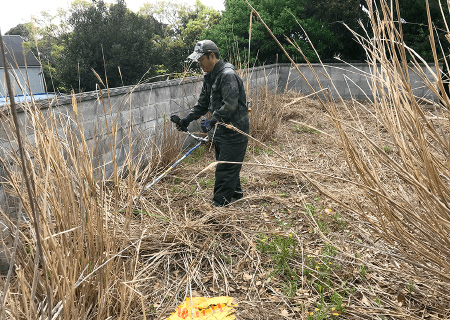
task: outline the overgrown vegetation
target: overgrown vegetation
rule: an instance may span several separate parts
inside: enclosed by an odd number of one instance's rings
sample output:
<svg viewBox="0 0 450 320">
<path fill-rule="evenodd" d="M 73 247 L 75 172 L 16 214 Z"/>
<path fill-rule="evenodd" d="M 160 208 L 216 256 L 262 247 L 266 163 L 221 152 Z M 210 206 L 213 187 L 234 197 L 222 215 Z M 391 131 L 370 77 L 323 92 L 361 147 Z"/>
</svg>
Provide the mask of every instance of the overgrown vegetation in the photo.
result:
<svg viewBox="0 0 450 320">
<path fill-rule="evenodd" d="M 27 131 L 31 134 L 25 137 L 26 177 L 21 174 L 21 162 L 13 151 L 0 158 L 7 179 L 4 189 L 21 204 L 16 209 L 25 213 L 25 219 L 15 220 L 8 211 L 3 213 L 2 241 L 12 265 L 10 278 L 1 278 L 3 302 L 0 317 L 15 319 L 57 318 L 68 319 L 142 319 L 165 318 L 188 296 L 231 295 L 239 305 L 235 312 L 243 319 L 283 318 L 294 319 L 399 319 L 448 318 L 449 270 L 448 242 L 450 209 L 449 204 L 449 98 L 439 71 L 431 81 L 420 70 L 417 57 L 412 63 L 424 83 L 440 100 L 439 104 L 415 97 L 408 79 L 407 48 L 391 19 L 390 7 L 383 2 L 379 11 L 370 11 L 374 38 L 370 40 L 355 35 L 369 55 L 369 62 L 383 67 L 373 69 L 374 102 L 336 101 L 332 97 L 309 99 L 292 92 L 274 95 L 267 90 L 259 90 L 253 98 L 251 144 L 242 172 L 246 197 L 225 208 L 215 208 L 210 205 L 212 174 L 207 170 L 213 159 L 212 146 L 206 145 L 153 188 L 139 197 L 134 197 L 178 155 L 180 146 L 179 135 L 167 121 L 153 140 L 136 140 L 130 135 L 130 147 L 139 143 L 139 150 L 146 153 L 151 149 L 151 158 L 130 152 L 123 166 L 116 162 L 117 126 L 111 125 L 101 138 L 109 140 L 112 161 L 95 165 L 96 149 L 86 143 L 74 98 L 71 126 L 57 109 L 41 109 L 32 104 L 25 104 Z M 16 146 L 14 127 L 8 114 L 1 114 L 2 136 Z M 24 191 L 24 179 L 30 179 L 33 185 L 31 198 Z M 31 204 L 35 205 L 40 219 L 33 219 Z M 306 124 L 301 126 L 290 121 L 301 117 Z M 37 240 L 42 241 L 43 254 L 37 250 Z M 38 239 L 33 224 L 38 226 L 42 236 Z"/>
</svg>

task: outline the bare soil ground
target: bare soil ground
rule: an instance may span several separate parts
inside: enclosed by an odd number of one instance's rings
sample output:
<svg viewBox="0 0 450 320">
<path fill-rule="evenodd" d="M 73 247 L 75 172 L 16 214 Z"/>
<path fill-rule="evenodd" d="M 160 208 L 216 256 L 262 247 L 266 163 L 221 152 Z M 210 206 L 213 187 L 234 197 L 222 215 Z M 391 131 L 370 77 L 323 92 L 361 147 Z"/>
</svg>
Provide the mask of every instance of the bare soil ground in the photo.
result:
<svg viewBox="0 0 450 320">
<path fill-rule="evenodd" d="M 212 145 L 204 145 L 188 158 L 169 176 L 144 195 L 141 208 L 135 211 L 135 225 L 129 229 L 142 230 L 148 235 L 139 244 L 141 252 L 134 280 L 128 284 L 142 296 L 142 308 L 136 310 L 136 318 L 166 318 L 189 296 L 231 296 L 237 304 L 234 315 L 239 319 L 450 319 L 450 303 L 448 285 L 415 266 L 413 261 L 405 261 L 396 249 L 379 239 L 367 224 L 351 211 L 324 196 L 316 186 L 326 189 L 348 206 L 355 206 L 363 197 L 359 189 L 347 181 L 349 170 L 335 134 L 335 130 L 326 112 L 316 100 L 306 99 L 288 107 L 284 119 L 272 140 L 265 142 L 266 146 L 254 141 L 250 142 L 241 175 L 245 198 L 221 209 L 210 205 L 214 182 L 214 167 L 201 173 L 215 158 Z M 368 131 L 376 126 L 367 112 L 358 114 L 359 123 Z M 130 241 L 141 236 L 137 231 L 128 235 Z M 305 170 L 307 177 L 291 168 Z"/>
</svg>

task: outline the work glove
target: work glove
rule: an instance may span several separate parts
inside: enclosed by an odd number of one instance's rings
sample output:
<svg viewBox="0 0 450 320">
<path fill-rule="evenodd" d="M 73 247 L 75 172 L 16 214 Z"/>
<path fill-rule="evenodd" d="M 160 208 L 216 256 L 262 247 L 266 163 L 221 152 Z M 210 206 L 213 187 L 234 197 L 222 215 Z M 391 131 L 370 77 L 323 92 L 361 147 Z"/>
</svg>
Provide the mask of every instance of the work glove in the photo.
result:
<svg viewBox="0 0 450 320">
<path fill-rule="evenodd" d="M 185 118 L 181 119 L 176 115 L 172 115 L 170 119 L 170 120 L 176 124 L 176 128 L 180 131 L 188 132 L 188 127 L 191 121 L 189 117 L 189 116 Z"/>
<path fill-rule="evenodd" d="M 210 120 L 205 118 L 204 117 L 201 121 L 201 130 L 206 133 L 207 132 L 208 132 L 216 125 L 217 121 L 215 118 L 211 118 Z"/>
</svg>

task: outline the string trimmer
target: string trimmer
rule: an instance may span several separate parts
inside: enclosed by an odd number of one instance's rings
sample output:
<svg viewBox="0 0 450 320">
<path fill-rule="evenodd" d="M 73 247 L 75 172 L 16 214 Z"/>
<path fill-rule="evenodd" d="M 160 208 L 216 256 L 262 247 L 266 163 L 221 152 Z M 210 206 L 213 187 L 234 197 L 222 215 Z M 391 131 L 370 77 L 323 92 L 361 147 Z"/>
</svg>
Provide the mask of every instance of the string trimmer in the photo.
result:
<svg viewBox="0 0 450 320">
<path fill-rule="evenodd" d="M 156 178 L 148 185 L 141 191 L 140 195 L 142 195 L 146 190 L 150 188 L 155 184 L 169 172 L 180 163 L 202 144 L 208 142 L 209 140 L 208 136 L 202 138 L 193 134 L 186 129 L 187 130 L 182 132 L 184 132 L 197 141 L 198 143 L 193 147 L 179 159 L 159 176 Z M 178 116 L 171 116 L 179 119 Z"/>
</svg>

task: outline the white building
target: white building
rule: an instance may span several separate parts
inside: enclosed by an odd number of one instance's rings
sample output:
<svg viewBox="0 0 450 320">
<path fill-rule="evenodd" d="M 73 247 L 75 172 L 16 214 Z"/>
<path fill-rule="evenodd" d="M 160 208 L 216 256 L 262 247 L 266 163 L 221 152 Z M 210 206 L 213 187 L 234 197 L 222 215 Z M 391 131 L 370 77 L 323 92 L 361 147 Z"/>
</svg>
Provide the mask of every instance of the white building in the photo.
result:
<svg viewBox="0 0 450 320">
<path fill-rule="evenodd" d="M 14 85 L 14 96 L 26 96 L 30 94 L 41 94 L 46 92 L 45 89 L 42 69 L 40 64 L 32 52 L 28 52 L 25 54 L 22 46 L 23 40 L 19 35 L 7 35 L 2 37 L 5 45 L 5 52 L 10 74 L 11 81 Z M 3 57 L 0 50 L 0 99 L 3 99 L 8 96 L 5 78 L 5 71 Z"/>
</svg>

